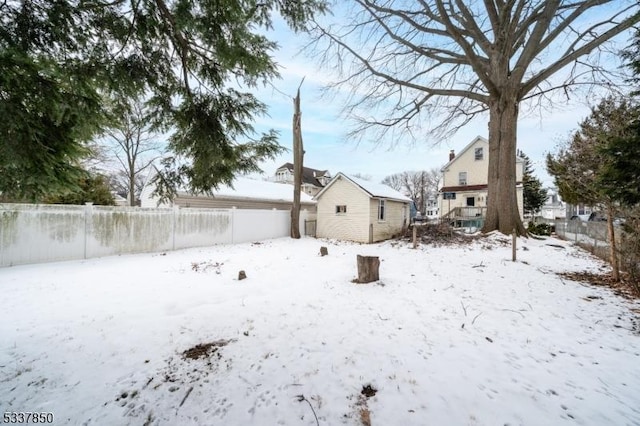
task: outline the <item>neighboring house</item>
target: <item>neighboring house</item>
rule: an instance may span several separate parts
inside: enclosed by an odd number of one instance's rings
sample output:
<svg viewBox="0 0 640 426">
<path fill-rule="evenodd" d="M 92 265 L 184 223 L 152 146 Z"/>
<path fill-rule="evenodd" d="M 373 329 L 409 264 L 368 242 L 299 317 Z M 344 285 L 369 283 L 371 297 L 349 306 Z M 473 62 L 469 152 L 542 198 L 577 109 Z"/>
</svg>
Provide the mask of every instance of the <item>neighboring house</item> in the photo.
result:
<svg viewBox="0 0 640 426">
<path fill-rule="evenodd" d="M 473 217 L 482 218 L 486 216 L 488 177 L 489 141 L 479 136 L 474 139 L 456 156 L 452 149 L 449 156 L 449 161 L 442 169 L 443 175 L 439 198 L 440 216 L 461 219 Z M 516 191 L 518 207 L 521 219 L 523 216 L 523 182 L 524 160 L 516 156 Z"/>
<path fill-rule="evenodd" d="M 319 170 L 307 167 L 303 167 L 302 182 L 302 191 L 311 196 L 315 196 L 317 194 L 326 186 L 331 179 L 331 176 L 328 170 Z M 276 170 L 274 181 L 280 183 L 294 184 L 294 165 L 291 163 L 285 163 Z"/>
<path fill-rule="evenodd" d="M 434 196 L 429 196 L 426 201 L 426 218 L 430 220 L 439 218 L 439 212 L 438 199 L 437 195 L 432 195 Z"/>
<path fill-rule="evenodd" d="M 212 190 L 210 194 L 193 194 L 183 190 L 178 190 L 176 197 L 170 202 L 165 202 L 158 204 L 159 197 L 152 195 L 155 188 L 151 181 L 158 171 L 153 170 L 149 175 L 141 193 L 141 207 L 171 207 L 176 206 L 190 208 L 222 208 L 291 210 L 293 201 L 293 191 L 292 187 L 271 182 L 255 180 L 241 177 L 236 178 L 233 182 L 233 187 L 222 185 L 217 189 Z M 308 195 L 301 192 L 301 209 L 316 213 L 316 202 Z"/>
<path fill-rule="evenodd" d="M 399 192 L 385 185 L 374 183 L 339 173 L 316 195 L 317 205 L 317 214 L 316 237 L 331 238 L 366 243 L 370 243 L 387 239 L 403 233 L 409 223 L 410 206 L 412 200 Z"/>
<path fill-rule="evenodd" d="M 597 210 L 594 207 L 583 204 L 574 205 L 566 203 L 566 213 L 565 218 L 570 218 L 574 216 L 588 217 Z"/>
<path fill-rule="evenodd" d="M 561 200 L 555 188 L 548 188 L 547 193 L 548 195 L 544 205 L 541 208 L 540 214 L 542 218 L 551 220 L 558 219 L 562 219 L 566 218 L 566 208 L 565 203 Z"/>
</svg>

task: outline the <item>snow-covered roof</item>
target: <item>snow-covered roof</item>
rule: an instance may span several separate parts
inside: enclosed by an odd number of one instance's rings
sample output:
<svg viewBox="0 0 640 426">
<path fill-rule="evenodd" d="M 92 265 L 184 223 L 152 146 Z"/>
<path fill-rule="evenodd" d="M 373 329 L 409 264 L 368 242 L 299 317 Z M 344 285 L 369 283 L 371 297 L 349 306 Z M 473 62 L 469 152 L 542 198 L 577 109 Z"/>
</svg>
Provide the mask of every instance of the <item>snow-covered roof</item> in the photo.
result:
<svg viewBox="0 0 640 426">
<path fill-rule="evenodd" d="M 289 184 L 277 183 L 252 179 L 243 177 L 237 177 L 233 182 L 233 187 L 226 185 L 222 185 L 216 190 L 212 190 L 212 197 L 219 197 L 243 199 L 253 199 L 277 201 L 293 202 L 293 186 Z M 301 202 L 310 203 L 315 203 L 312 197 L 301 191 L 300 198 Z"/>
<path fill-rule="evenodd" d="M 373 182 L 347 175 L 341 172 L 339 172 L 328 184 L 325 188 L 316 195 L 316 199 L 320 197 L 329 187 L 341 177 L 350 181 L 354 184 L 359 187 L 371 196 L 371 197 L 391 199 L 404 202 L 411 202 L 411 199 L 398 191 L 384 184 Z"/>
<path fill-rule="evenodd" d="M 285 202 L 293 202 L 293 186 L 285 183 L 277 183 L 252 179 L 244 177 L 236 177 L 232 183 L 232 186 L 226 185 L 222 185 L 217 189 L 212 190 L 210 194 L 201 194 L 202 197 L 216 197 L 229 199 L 246 200 L 274 201 Z M 159 171 L 154 167 L 147 177 L 143 193 L 151 193 L 153 178 Z M 316 202 L 312 197 L 301 191 L 299 200 L 303 203 L 310 203 L 315 204 Z M 177 193 L 182 196 L 194 195 L 185 188 L 178 188 Z"/>
</svg>

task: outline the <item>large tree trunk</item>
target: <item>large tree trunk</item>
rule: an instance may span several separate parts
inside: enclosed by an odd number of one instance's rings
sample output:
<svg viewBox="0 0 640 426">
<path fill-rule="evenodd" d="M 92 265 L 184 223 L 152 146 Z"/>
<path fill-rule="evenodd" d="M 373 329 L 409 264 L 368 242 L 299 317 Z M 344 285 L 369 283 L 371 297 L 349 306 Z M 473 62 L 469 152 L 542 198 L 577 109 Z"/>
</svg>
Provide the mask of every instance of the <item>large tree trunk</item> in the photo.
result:
<svg viewBox="0 0 640 426">
<path fill-rule="evenodd" d="M 526 235 L 526 231 L 520 217 L 517 201 L 516 180 L 516 145 L 518 105 L 516 96 L 504 96 L 500 99 L 492 100 L 489 106 L 490 113 L 489 130 L 488 194 L 487 201 L 487 214 L 482 232 L 489 232 L 497 230 L 504 234 L 511 234 L 515 228 L 517 235 Z"/>
<path fill-rule="evenodd" d="M 294 185 L 293 204 L 291 212 L 291 238 L 298 239 L 301 237 L 300 232 L 300 196 L 303 165 L 303 153 L 301 127 L 300 96 L 300 88 L 298 88 L 297 94 L 294 100 L 293 131 L 293 144 L 294 166 Z"/>
</svg>

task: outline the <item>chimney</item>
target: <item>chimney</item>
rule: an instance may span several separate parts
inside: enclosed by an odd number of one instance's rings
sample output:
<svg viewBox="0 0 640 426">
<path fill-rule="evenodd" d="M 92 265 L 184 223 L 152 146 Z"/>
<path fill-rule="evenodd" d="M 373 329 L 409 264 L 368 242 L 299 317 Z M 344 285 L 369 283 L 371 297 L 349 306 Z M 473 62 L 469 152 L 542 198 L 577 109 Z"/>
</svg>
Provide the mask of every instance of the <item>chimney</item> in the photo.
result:
<svg viewBox="0 0 640 426">
<path fill-rule="evenodd" d="M 449 161 L 451 161 L 455 158 L 455 154 L 454 150 L 450 150 L 449 155 Z"/>
</svg>

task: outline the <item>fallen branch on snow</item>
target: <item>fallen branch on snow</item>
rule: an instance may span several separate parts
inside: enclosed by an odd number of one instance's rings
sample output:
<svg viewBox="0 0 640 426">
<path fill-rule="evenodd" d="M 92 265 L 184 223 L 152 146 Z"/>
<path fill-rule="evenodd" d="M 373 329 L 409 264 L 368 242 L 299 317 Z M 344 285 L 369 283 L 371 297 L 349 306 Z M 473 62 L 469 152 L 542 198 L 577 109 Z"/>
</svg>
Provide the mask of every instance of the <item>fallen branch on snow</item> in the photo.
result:
<svg viewBox="0 0 640 426">
<path fill-rule="evenodd" d="M 319 421 L 315 411 L 312 405 L 308 399 L 302 394 L 296 396 L 296 397 L 299 403 L 300 402 L 306 401 L 310 407 L 312 411 L 316 421 L 317 426 L 319 426 Z"/>
</svg>

